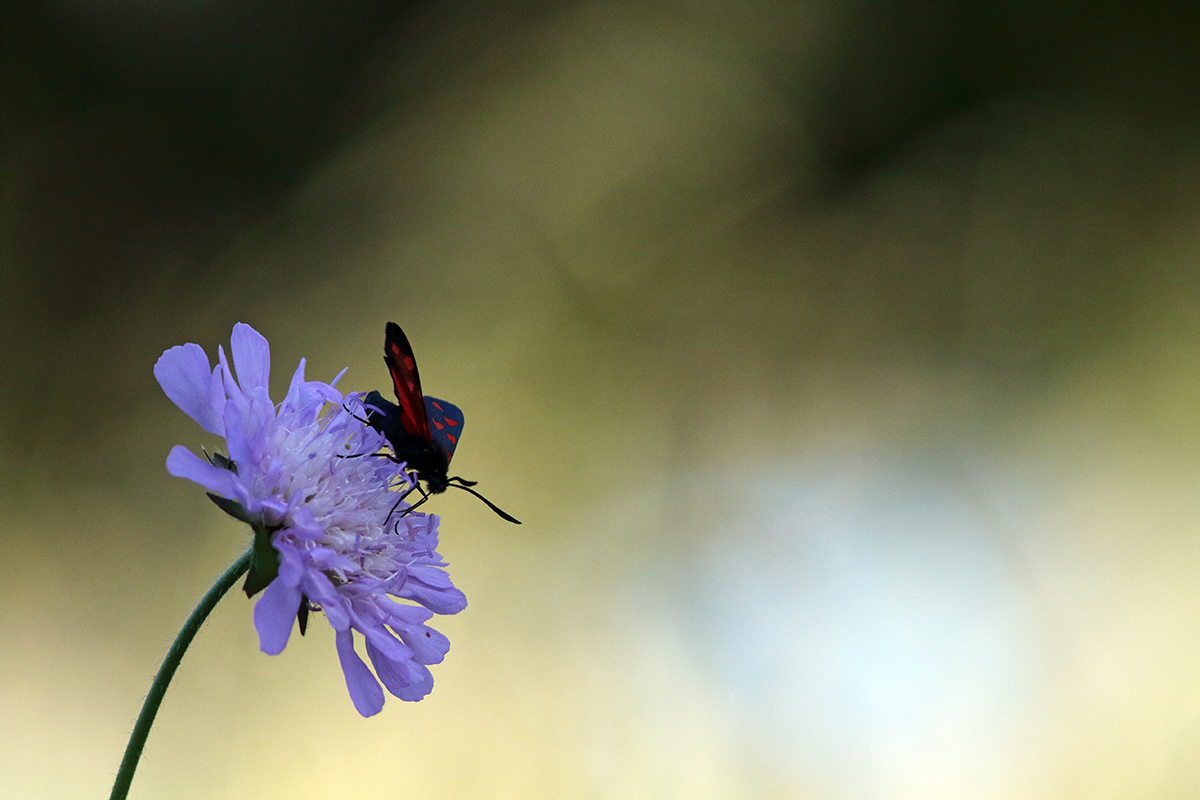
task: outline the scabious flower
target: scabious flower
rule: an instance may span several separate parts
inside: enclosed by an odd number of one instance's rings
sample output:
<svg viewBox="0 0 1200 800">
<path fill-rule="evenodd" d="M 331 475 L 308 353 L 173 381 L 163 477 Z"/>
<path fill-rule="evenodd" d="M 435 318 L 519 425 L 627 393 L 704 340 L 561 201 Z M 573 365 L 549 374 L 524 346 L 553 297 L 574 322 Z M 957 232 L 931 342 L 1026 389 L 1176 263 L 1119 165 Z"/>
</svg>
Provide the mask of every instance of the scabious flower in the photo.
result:
<svg viewBox="0 0 1200 800">
<path fill-rule="evenodd" d="M 363 716 L 380 712 L 385 700 L 379 682 L 399 699 L 418 701 L 431 691 L 434 679 L 426 666 L 441 662 L 450 645 L 446 637 L 424 624 L 435 614 L 455 614 L 467 605 L 465 597 L 451 582 L 437 550 L 438 516 L 404 512 L 409 504 L 396 501 L 414 480 L 391 459 L 375 456 L 388 442 L 364 421 L 361 394 L 342 395 L 332 384 L 305 380 L 302 358 L 283 402 L 275 407 L 268 394 L 269 348 L 266 338 L 242 322 L 232 329 L 231 352 L 236 378 L 221 347 L 215 369 L 201 347 L 193 343 L 166 350 L 153 369 L 166 395 L 207 432 L 225 438 L 228 456 L 213 455 L 206 461 L 183 446 L 174 446 L 166 462 L 169 473 L 200 483 L 223 510 L 250 524 L 255 533 L 254 559 L 244 588 L 249 596 L 261 592 L 253 613 L 262 651 L 272 655 L 284 651 L 295 619 L 304 633 L 309 611 L 322 610 L 335 632 L 336 648 L 352 701 Z M 363 635 L 374 675 L 355 650 L 354 630 Z"/>
</svg>

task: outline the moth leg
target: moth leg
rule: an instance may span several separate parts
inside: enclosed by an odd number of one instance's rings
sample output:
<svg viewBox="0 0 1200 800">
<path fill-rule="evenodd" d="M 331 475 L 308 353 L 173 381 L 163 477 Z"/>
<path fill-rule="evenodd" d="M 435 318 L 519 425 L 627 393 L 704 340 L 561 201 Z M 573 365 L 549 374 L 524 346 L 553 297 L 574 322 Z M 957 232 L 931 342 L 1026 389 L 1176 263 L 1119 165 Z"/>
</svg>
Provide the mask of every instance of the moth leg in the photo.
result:
<svg viewBox="0 0 1200 800">
<path fill-rule="evenodd" d="M 374 452 L 372 453 L 362 453 L 346 455 L 340 454 L 335 454 L 340 458 L 380 457 L 388 459 L 395 463 L 404 463 L 392 453 L 382 452 Z"/>
<path fill-rule="evenodd" d="M 429 497 L 420 488 L 419 483 L 414 483 L 410 488 L 401 494 L 389 512 L 383 524 L 385 526 L 400 504 L 414 491 L 420 491 L 423 497 L 416 505 L 418 505 Z M 407 509 L 400 516 L 406 515 L 415 505 Z"/>
<path fill-rule="evenodd" d="M 407 508 L 400 516 L 406 516 L 429 499 L 430 495 L 420 488 L 419 484 L 415 484 L 413 488 L 408 491 L 406 495 L 414 490 L 418 491 L 422 495 L 421 499 Z"/>
<path fill-rule="evenodd" d="M 370 456 L 375 456 L 384 457 L 396 463 L 401 463 L 392 453 L 365 453 L 349 455 L 345 455 L 337 454 L 341 458 L 354 458 Z M 352 417 L 366 425 L 371 425 L 369 419 L 358 416 L 347 405 L 343 403 L 343 410 Z M 379 413 L 374 409 L 364 405 L 363 409 L 371 409 L 366 411 L 367 417 L 369 418 L 374 410 Z"/>
<path fill-rule="evenodd" d="M 359 416 L 352 411 L 350 409 L 347 405 L 343 403 L 343 410 L 355 419 L 367 425 L 371 424 L 368 419 Z M 371 416 L 371 411 L 366 411 L 367 417 Z M 364 409 L 369 408 L 364 405 Z"/>
</svg>

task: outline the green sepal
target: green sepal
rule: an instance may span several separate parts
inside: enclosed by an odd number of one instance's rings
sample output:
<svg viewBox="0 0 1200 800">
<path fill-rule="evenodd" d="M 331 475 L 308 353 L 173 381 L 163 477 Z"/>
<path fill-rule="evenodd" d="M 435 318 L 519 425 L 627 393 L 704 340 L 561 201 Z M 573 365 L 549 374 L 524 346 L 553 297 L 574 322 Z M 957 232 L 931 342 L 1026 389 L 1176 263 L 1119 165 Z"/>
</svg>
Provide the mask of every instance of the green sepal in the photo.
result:
<svg viewBox="0 0 1200 800">
<path fill-rule="evenodd" d="M 251 525 L 255 525 L 256 521 L 250 517 L 241 504 L 237 501 L 208 492 L 207 495 L 219 508 L 231 516 L 240 521 Z"/>
<path fill-rule="evenodd" d="M 211 464 L 218 467 L 233 472 L 235 475 L 237 472 L 237 466 L 236 462 L 224 455 L 218 452 L 210 454 L 206 449 L 202 448 L 205 455 Z"/>
<path fill-rule="evenodd" d="M 253 559 L 242 589 L 249 598 L 261 591 L 277 577 L 279 569 L 279 554 L 273 547 L 271 543 L 271 535 L 280 528 L 267 528 L 259 524 L 251 524 L 254 531 L 254 539 L 252 547 Z"/>
<path fill-rule="evenodd" d="M 278 575 L 279 565 L 279 555 L 271 544 L 271 537 L 281 526 L 265 527 L 261 521 L 251 517 L 239 502 L 211 493 L 207 493 L 208 497 L 220 508 L 231 516 L 251 526 L 254 533 L 252 549 L 253 558 L 242 590 L 251 597 L 264 589 Z"/>
</svg>

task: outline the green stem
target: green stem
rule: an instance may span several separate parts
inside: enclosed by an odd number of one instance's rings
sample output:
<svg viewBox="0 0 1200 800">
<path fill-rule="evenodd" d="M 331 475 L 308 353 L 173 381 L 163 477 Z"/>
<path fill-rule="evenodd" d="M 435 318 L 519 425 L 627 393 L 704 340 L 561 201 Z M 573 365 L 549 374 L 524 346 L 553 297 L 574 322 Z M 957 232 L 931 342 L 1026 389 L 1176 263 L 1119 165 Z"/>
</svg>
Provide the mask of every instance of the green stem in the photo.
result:
<svg viewBox="0 0 1200 800">
<path fill-rule="evenodd" d="M 132 732 L 115 780 L 110 800 L 125 800 L 136 768 L 155 717 L 170 682 L 184 654 L 197 632 L 220 599 L 249 568 L 253 557 L 253 550 L 238 559 L 218 580 L 208 591 L 194 610 L 178 634 L 152 684 Z"/>
</svg>

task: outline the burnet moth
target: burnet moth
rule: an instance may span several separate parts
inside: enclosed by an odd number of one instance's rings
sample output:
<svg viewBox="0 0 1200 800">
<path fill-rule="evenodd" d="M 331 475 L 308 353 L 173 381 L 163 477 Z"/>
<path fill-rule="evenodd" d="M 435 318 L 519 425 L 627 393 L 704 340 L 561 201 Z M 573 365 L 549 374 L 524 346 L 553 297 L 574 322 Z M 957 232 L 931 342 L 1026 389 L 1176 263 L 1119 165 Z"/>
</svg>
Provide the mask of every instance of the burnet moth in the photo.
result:
<svg viewBox="0 0 1200 800">
<path fill-rule="evenodd" d="M 500 517 L 512 523 L 521 523 L 472 488 L 477 482 L 448 476 L 448 469 L 462 430 L 464 418 L 460 409 L 449 402 L 423 395 L 413 351 L 402 329 L 392 321 L 386 324 L 384 358 L 390 372 L 398 405 L 385 400 L 377 391 L 370 392 L 363 401 L 368 410 L 366 422 L 386 437 L 392 448 L 392 460 L 404 463 L 425 485 L 425 491 L 416 486 L 423 496 L 411 509 L 421 504 L 431 495 L 442 493 L 449 487 L 463 489 L 479 498 Z"/>
</svg>

